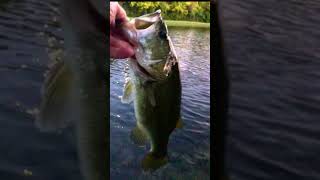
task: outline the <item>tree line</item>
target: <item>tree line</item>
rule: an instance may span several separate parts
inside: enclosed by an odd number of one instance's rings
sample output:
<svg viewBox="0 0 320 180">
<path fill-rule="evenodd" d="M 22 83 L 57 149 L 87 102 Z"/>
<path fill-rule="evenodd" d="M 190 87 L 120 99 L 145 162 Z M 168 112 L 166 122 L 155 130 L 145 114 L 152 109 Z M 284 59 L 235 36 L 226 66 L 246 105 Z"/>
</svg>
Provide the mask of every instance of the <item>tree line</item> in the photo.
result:
<svg viewBox="0 0 320 180">
<path fill-rule="evenodd" d="M 141 15 L 153 12 L 159 9 L 161 9 L 163 18 L 169 20 L 183 20 L 203 22 L 210 22 L 210 2 L 177 2 L 171 1 L 173 2 L 120 2 L 122 6 L 126 11 L 128 16 L 130 17 L 134 17 L 141 16 Z"/>
</svg>

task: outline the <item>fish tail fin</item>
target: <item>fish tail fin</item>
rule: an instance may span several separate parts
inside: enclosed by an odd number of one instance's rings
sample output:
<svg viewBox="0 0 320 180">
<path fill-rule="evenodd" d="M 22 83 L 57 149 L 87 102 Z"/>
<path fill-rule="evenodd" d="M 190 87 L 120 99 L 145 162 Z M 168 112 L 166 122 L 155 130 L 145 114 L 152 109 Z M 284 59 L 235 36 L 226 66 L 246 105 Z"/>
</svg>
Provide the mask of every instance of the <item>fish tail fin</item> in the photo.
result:
<svg viewBox="0 0 320 180">
<path fill-rule="evenodd" d="M 181 129 L 183 127 L 183 123 L 180 117 L 178 121 L 177 120 L 176 128 Z"/>
<path fill-rule="evenodd" d="M 131 131 L 131 138 L 134 144 L 139 145 L 144 145 L 146 144 L 148 139 L 147 136 L 143 130 L 137 126 Z"/>
<path fill-rule="evenodd" d="M 149 153 L 143 158 L 142 163 L 142 167 L 145 171 L 150 170 L 155 170 L 168 163 L 168 159 L 166 155 L 161 157 L 157 157 L 152 154 L 153 153 Z"/>
</svg>

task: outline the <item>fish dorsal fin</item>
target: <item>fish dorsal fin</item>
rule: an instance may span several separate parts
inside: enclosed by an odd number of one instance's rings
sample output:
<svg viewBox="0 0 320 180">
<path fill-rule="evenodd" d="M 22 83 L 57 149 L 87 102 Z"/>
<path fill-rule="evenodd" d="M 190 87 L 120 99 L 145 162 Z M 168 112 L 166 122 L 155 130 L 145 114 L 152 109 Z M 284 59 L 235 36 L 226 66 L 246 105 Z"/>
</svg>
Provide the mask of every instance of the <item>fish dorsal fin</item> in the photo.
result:
<svg viewBox="0 0 320 180">
<path fill-rule="evenodd" d="M 134 85 L 131 78 L 127 78 L 125 83 L 124 85 L 123 96 L 121 97 L 121 101 L 122 103 L 126 103 L 128 104 L 132 102 L 134 98 Z"/>
<path fill-rule="evenodd" d="M 42 88 L 42 101 L 41 101 L 39 114 L 37 116 L 36 121 L 36 125 L 42 130 L 57 130 L 55 129 L 66 127 L 68 123 L 66 123 L 72 119 L 68 117 L 69 112 L 68 111 L 72 94 L 72 87 L 73 77 L 70 69 L 62 61 L 58 61 L 51 66 L 47 74 L 46 73 L 45 81 Z"/>
</svg>

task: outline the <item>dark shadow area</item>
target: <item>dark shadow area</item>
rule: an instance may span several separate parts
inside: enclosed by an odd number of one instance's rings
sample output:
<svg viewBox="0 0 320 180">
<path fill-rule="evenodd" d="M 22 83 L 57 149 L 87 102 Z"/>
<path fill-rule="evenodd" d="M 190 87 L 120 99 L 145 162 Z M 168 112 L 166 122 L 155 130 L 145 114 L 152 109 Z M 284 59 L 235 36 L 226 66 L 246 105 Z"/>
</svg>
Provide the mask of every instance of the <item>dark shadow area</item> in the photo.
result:
<svg viewBox="0 0 320 180">
<path fill-rule="evenodd" d="M 211 81 L 211 85 L 212 91 L 215 96 L 211 99 L 214 104 L 211 110 L 213 114 L 213 118 L 215 123 L 212 129 L 213 129 L 212 137 L 213 141 L 212 155 L 213 169 L 213 178 L 220 180 L 228 180 L 228 174 L 226 170 L 226 138 L 228 134 L 227 129 L 228 122 L 229 96 L 230 96 L 229 91 L 230 84 L 228 66 L 227 68 L 228 63 L 225 54 L 223 34 L 223 30 L 221 26 L 221 18 L 220 11 L 219 7 L 220 3 L 216 1 L 212 3 L 213 11 L 213 23 L 213 29 L 212 33 L 213 38 L 212 42 L 213 46 L 213 56 L 212 75 L 215 81 Z"/>
</svg>

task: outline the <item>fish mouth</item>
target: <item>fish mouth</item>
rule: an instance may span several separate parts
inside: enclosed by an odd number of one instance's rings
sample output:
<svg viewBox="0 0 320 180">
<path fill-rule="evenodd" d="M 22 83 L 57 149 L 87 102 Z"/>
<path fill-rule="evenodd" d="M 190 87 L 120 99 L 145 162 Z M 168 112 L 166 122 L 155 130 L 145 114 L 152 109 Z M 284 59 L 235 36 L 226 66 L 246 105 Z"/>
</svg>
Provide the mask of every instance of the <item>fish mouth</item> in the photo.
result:
<svg viewBox="0 0 320 180">
<path fill-rule="evenodd" d="M 148 14 L 138 17 L 132 19 L 131 21 L 125 22 L 116 23 L 117 27 L 120 31 L 119 31 L 135 48 L 137 47 L 139 43 L 138 38 L 139 35 L 137 34 L 143 34 L 148 31 L 149 27 L 157 23 L 158 22 L 162 21 L 161 12 L 161 10 L 157 10 L 156 12 Z"/>
<path fill-rule="evenodd" d="M 161 14 L 161 10 L 158 10 L 153 13 L 147 14 L 133 19 L 134 24 L 136 29 L 139 30 L 146 29 L 157 22 L 158 22 L 162 20 Z"/>
<path fill-rule="evenodd" d="M 154 11 L 155 12 L 134 18 L 130 21 L 119 24 L 118 27 L 121 31 L 124 36 L 130 43 L 135 49 L 136 53 L 130 60 L 134 65 L 134 69 L 139 75 L 149 79 L 150 80 L 154 80 L 159 79 L 150 72 L 149 67 L 162 62 L 167 60 L 159 57 L 159 58 L 152 60 L 141 62 L 140 63 L 136 56 L 140 56 L 139 54 L 143 53 L 144 49 L 144 45 L 139 41 L 140 37 L 154 36 L 155 32 L 159 37 L 163 39 L 168 37 L 167 30 L 162 18 L 161 14 L 161 10 Z M 138 53 L 139 47 L 140 47 L 141 52 Z"/>
</svg>

